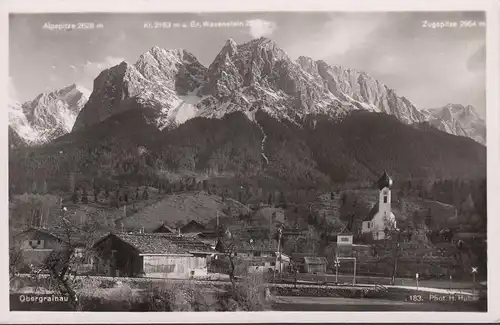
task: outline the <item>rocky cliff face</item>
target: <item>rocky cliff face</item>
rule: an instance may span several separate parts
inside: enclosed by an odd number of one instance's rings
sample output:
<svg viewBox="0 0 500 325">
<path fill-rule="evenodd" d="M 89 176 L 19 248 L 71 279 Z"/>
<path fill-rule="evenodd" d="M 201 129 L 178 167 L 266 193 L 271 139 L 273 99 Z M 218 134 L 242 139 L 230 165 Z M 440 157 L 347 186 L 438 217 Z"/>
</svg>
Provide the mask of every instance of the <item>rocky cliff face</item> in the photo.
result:
<svg viewBox="0 0 500 325">
<path fill-rule="evenodd" d="M 103 121 L 113 115 L 119 114 L 130 109 L 149 107 L 154 108 L 151 122 L 156 124 L 161 129 L 176 123 L 174 112 L 178 113 L 184 105 L 188 106 L 190 93 L 201 85 L 206 70 L 193 55 L 184 50 L 167 50 L 154 47 L 149 52 L 143 53 L 135 64 L 125 62 L 104 71 L 94 80 L 93 92 L 75 123 L 73 130 L 81 129 Z"/>
<path fill-rule="evenodd" d="M 24 141 L 28 144 L 39 144 L 47 142 L 67 133 L 71 132 L 73 125 L 81 109 L 87 101 L 89 95 L 87 90 L 74 84 L 65 88 L 49 93 L 43 93 L 37 96 L 34 100 L 26 102 L 23 104 L 13 101 L 8 104 L 9 127 Z"/>
<path fill-rule="evenodd" d="M 430 124 L 439 129 L 448 133 L 471 138 L 480 143 L 486 145 L 486 123 L 477 113 L 474 107 L 470 105 L 466 106 L 458 104 L 447 104 L 446 106 L 424 110 L 423 112 L 426 116 Z"/>
</svg>

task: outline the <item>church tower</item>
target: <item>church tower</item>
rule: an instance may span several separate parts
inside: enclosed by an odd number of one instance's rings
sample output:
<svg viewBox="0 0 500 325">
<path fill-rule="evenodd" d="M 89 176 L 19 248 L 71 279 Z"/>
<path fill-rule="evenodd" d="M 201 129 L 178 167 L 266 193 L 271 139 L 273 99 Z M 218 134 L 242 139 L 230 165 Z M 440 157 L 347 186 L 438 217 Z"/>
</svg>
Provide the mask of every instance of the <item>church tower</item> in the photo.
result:
<svg viewBox="0 0 500 325">
<path fill-rule="evenodd" d="M 374 240 L 381 240 L 385 238 L 386 231 L 391 229 L 396 228 L 396 220 L 391 208 L 391 189 L 393 182 L 385 170 L 383 174 L 377 182 L 377 186 L 379 190 L 379 195 L 378 202 L 375 204 L 362 223 L 362 233 L 371 233 Z"/>
<path fill-rule="evenodd" d="M 392 179 L 389 176 L 385 170 L 383 174 L 377 183 L 379 190 L 379 213 L 382 217 L 382 221 L 383 220 L 385 224 L 390 218 L 392 212 L 391 209 L 391 187 L 393 183 Z"/>
</svg>

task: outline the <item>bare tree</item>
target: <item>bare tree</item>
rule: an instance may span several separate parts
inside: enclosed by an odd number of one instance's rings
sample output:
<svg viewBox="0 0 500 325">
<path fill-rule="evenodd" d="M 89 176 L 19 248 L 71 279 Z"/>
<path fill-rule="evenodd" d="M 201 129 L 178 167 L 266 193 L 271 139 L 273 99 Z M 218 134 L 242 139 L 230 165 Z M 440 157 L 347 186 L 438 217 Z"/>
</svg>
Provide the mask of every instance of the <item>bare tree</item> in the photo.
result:
<svg viewBox="0 0 500 325">
<path fill-rule="evenodd" d="M 71 305 L 77 310 L 81 307 L 78 297 L 77 290 L 80 283 L 77 280 L 77 273 L 83 270 L 88 263 L 93 257 L 93 244 L 97 238 L 98 224 L 92 221 L 88 221 L 82 224 L 73 223 L 64 217 L 61 223 L 61 236 L 59 244 L 49 255 L 44 261 L 42 266 L 43 270 L 47 273 L 56 290 L 60 293 L 67 296 Z"/>
<path fill-rule="evenodd" d="M 229 233 L 225 233 L 222 237 L 219 238 L 219 243 L 217 248 L 219 252 L 223 253 L 225 258 L 228 263 L 228 274 L 233 287 L 235 286 L 236 276 L 236 272 L 238 261 L 237 253 L 237 249 L 239 242 L 237 238 L 233 235 Z"/>
<path fill-rule="evenodd" d="M 11 282 L 17 275 L 22 265 L 23 261 L 22 251 L 21 250 L 20 243 L 14 239 L 11 239 L 9 247 L 9 282 Z"/>
</svg>

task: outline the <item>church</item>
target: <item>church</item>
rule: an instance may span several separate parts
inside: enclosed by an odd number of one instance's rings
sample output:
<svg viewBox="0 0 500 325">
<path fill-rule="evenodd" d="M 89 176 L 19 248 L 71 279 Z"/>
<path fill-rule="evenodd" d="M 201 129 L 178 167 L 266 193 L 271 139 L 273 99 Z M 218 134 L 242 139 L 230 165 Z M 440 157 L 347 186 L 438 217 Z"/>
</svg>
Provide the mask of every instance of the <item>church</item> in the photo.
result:
<svg viewBox="0 0 500 325">
<path fill-rule="evenodd" d="M 378 201 L 374 206 L 362 223 L 362 228 L 361 232 L 364 234 L 372 234 L 374 240 L 381 240 L 385 239 L 387 230 L 394 229 L 396 228 L 396 220 L 394 215 L 391 210 L 391 187 L 393 182 L 385 170 L 381 178 L 376 182 L 379 190 L 379 196 Z"/>
</svg>

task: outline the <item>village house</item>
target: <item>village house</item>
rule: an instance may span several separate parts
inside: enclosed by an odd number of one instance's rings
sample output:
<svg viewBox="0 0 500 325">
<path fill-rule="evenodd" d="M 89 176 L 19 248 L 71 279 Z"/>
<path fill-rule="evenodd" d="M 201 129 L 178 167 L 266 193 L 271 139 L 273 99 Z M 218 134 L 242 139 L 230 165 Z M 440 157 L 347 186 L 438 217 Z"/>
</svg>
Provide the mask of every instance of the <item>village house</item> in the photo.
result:
<svg viewBox="0 0 500 325">
<path fill-rule="evenodd" d="M 201 233 L 204 229 L 205 231 L 205 226 L 198 222 L 194 220 L 191 220 L 191 221 L 181 228 L 180 229 L 180 230 L 182 234 L 191 233 Z"/>
<path fill-rule="evenodd" d="M 268 272 L 266 273 L 279 272 L 285 272 L 289 270 L 290 266 L 290 257 L 282 253 L 274 252 L 273 256 L 257 257 L 248 257 L 243 259 L 247 264 L 247 270 L 252 273 L 261 272 L 261 273 Z"/>
<path fill-rule="evenodd" d="M 87 240 L 86 235 L 74 230 L 52 228 L 54 229 L 38 228 L 28 228 L 28 229 L 16 235 L 13 239 L 12 245 L 17 245 L 21 251 L 23 263 L 25 267 L 30 266 L 38 266 L 43 265 L 47 257 L 54 253 L 60 253 L 68 249 L 73 250 L 74 256 L 83 258 Z M 84 259 L 77 265 L 78 271 L 83 272 L 91 268 L 91 259 Z"/>
<path fill-rule="evenodd" d="M 291 258 L 291 262 L 295 268 L 297 270 L 301 273 L 326 273 L 327 267 L 327 259 L 324 257 L 311 256 L 310 254 L 298 253 L 293 253 Z"/>
<path fill-rule="evenodd" d="M 274 240 L 255 240 L 247 238 L 240 238 L 236 241 L 232 239 L 231 243 L 232 247 L 228 248 L 224 243 L 224 239 L 219 239 L 215 248 L 219 255 L 214 258 L 220 258 L 225 259 L 224 254 L 227 253 L 227 249 L 231 249 L 231 253 L 241 268 L 241 265 L 247 272 L 283 272 L 289 269 L 290 265 L 290 257 L 278 251 L 278 241 Z"/>
<path fill-rule="evenodd" d="M 194 238 L 162 233 L 111 233 L 95 243 L 94 248 L 96 252 L 95 273 L 110 276 L 166 278 L 183 278 L 202 277 L 207 275 L 207 260 L 214 252 L 209 246 Z"/>
<path fill-rule="evenodd" d="M 152 230 L 152 233 L 162 233 L 175 234 L 177 233 L 176 229 L 173 228 L 168 226 L 163 223 L 162 224 Z"/>
<path fill-rule="evenodd" d="M 362 227 L 361 232 L 364 234 L 371 234 L 372 240 L 383 240 L 386 236 L 386 231 L 392 229 L 396 229 L 396 220 L 394 215 L 391 210 L 391 187 L 393 183 L 392 179 L 388 175 L 386 171 L 385 171 L 377 183 L 379 194 L 378 202 L 375 204 L 362 223 Z"/>
</svg>

